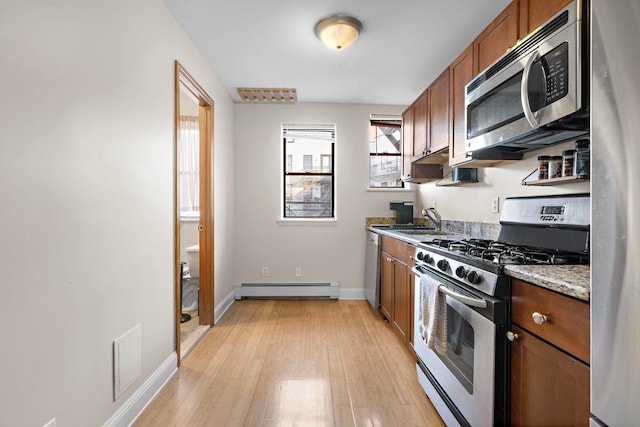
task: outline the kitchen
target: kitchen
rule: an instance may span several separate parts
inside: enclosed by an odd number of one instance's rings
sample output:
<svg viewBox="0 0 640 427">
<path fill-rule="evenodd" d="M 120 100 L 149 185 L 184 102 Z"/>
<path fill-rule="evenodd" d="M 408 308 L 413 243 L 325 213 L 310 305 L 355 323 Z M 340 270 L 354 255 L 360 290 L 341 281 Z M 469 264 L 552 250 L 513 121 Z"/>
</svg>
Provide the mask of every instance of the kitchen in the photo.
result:
<svg viewBox="0 0 640 427">
<path fill-rule="evenodd" d="M 301 104 L 274 107 L 233 103 L 207 63 L 177 26 L 173 17 L 157 5 L 116 5 L 115 11 L 103 6 L 91 14 L 82 7 L 65 9 L 63 14 L 49 6 L 37 11 L 22 5 L 5 27 L 36 51 L 32 56 L 20 56 L 25 44 L 15 44 L 7 58 L 16 58 L 7 81 L 22 83 L 5 89 L 16 100 L 13 109 L 5 114 L 13 125 L 8 136 L 29 130 L 17 141 L 41 141 L 34 150 L 26 142 L 13 152 L 3 152 L 3 182 L 11 182 L 39 195 L 43 187 L 59 196 L 45 204 L 22 194 L 7 192 L 7 205 L 25 207 L 28 212 L 6 212 L 7 238 L 8 282 L 31 284 L 10 290 L 11 301 L 30 301 L 36 314 L 27 324 L 24 336 L 9 334 L 5 338 L 33 356 L 54 348 L 52 360 L 31 362 L 37 366 L 26 379 L 49 378 L 38 391 L 22 385 L 18 372 L 28 372 L 19 355 L 8 355 L 6 364 L 23 368 L 5 374 L 13 395 L 2 395 L 2 402 L 18 402 L 17 408 L 31 407 L 34 402 L 52 402 L 37 407 L 29 424 L 40 425 L 71 400 L 88 402 L 79 412 L 90 425 L 105 419 L 122 405 L 105 392 L 111 381 L 111 339 L 137 322 L 144 321 L 143 366 L 137 388 L 165 362 L 173 347 L 171 308 L 173 297 L 172 270 L 166 261 L 172 259 L 171 234 L 171 180 L 163 173 L 159 181 L 136 171 L 140 170 L 171 172 L 171 89 L 173 56 L 179 56 L 216 99 L 216 305 L 226 300 L 235 281 L 263 281 L 262 266 L 270 265 L 272 278 L 295 280 L 295 266 L 301 266 L 304 281 L 325 280 L 328 270 L 339 280 L 343 298 L 358 297 L 364 272 L 363 228 L 366 217 L 388 217 L 389 194 L 365 191 L 367 168 L 365 147 L 344 144 L 337 153 L 339 170 L 345 176 L 363 177 L 341 182 L 338 188 L 339 218 L 335 227 L 276 224 L 279 214 L 279 174 L 267 179 L 280 165 L 279 152 L 255 141 L 279 140 L 279 126 L 282 121 L 336 123 L 345 140 L 366 140 L 366 129 L 357 123 L 368 123 L 370 113 L 401 114 L 405 107 L 331 104 Z M 445 219 L 497 224 L 501 213 L 492 212 L 492 199 L 505 197 L 589 192 L 589 183 L 576 183 L 546 188 L 522 186 L 520 181 L 537 168 L 537 153 L 528 153 L 525 159 L 495 168 L 479 169 L 479 183 L 449 188 L 424 183 L 392 199 L 414 201 L 417 209 L 434 205 Z M 44 128 L 29 126 L 30 99 L 41 99 L 43 111 L 52 113 L 45 121 L 60 152 L 49 152 Z M 19 254 L 40 246 L 40 237 L 59 250 L 34 255 L 41 268 L 33 270 Z M 150 241 L 159 244 L 135 262 L 107 249 L 147 247 Z M 130 81 L 129 63 L 154 76 L 163 70 L 157 80 L 134 76 L 135 89 L 111 91 Z M 134 166 L 114 149 L 126 151 L 128 143 L 141 145 L 142 155 Z M 94 34 L 85 35 L 79 22 L 90 22 L 104 34 L 114 35 L 113 45 Z M 168 53 L 163 56 L 156 40 L 138 32 L 142 17 Z M 124 28 L 126 37 L 152 48 L 144 52 L 113 31 Z M 127 132 L 100 124 L 104 115 L 125 126 Z M 17 306 L 2 311 L 8 322 L 23 315 Z M 142 96 L 151 104 L 141 120 L 137 103 Z M 572 146 L 568 143 L 545 150 L 545 154 L 559 154 Z M 136 304 L 123 303 L 118 295 L 134 293 Z M 78 325 L 73 322 L 84 317 L 97 319 L 94 325 Z M 89 152 L 83 151 L 83 140 L 100 142 Z M 68 175 L 59 176 L 62 169 L 83 175 L 81 182 Z M 64 71 L 77 66 L 81 72 L 72 80 Z M 14 178 L 26 176 L 18 167 L 27 167 L 29 179 L 16 183 Z M 107 98 L 99 100 L 86 95 L 97 90 Z M 98 122 L 105 135 L 97 135 L 90 129 Z M 36 224 L 43 224 L 38 233 L 25 233 Z M 3 405 L 0 412 L 8 416 L 16 413 Z M 278 257 L 272 249 L 274 241 L 280 242 Z M 51 16 L 69 25 L 52 25 Z M 18 88 L 32 87 L 27 98 Z M 150 283 L 162 283 L 161 294 Z M 68 201 L 81 209 L 68 211 Z M 88 235 L 105 244 L 88 242 Z M 99 111 L 91 115 L 86 103 Z M 50 98 L 40 98 L 41 93 L 55 94 Z M 68 119 L 77 126 L 65 128 Z M 92 82 L 106 82 L 96 89 Z M 123 179 L 121 170 L 132 171 Z M 32 29 L 28 22 L 42 24 Z M 154 141 L 163 141 L 160 151 Z M 125 221 L 119 209 L 129 214 Z M 47 302 L 60 301 L 54 308 Z M 50 337 L 66 337 L 59 342 Z"/>
</svg>

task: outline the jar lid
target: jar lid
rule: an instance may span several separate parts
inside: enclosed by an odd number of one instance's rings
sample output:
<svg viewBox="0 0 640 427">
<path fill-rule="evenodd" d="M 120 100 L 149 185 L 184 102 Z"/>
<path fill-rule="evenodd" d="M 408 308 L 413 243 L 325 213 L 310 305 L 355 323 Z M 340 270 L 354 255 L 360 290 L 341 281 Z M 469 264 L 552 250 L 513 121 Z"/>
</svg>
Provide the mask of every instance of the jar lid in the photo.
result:
<svg viewBox="0 0 640 427">
<path fill-rule="evenodd" d="M 587 139 L 581 139 L 576 141 L 576 149 L 585 149 L 589 148 L 589 143 L 591 142 Z"/>
<path fill-rule="evenodd" d="M 545 155 L 541 156 L 537 156 L 539 157 L 537 158 L 539 161 L 550 160 L 551 158 L 551 156 Z"/>
<path fill-rule="evenodd" d="M 558 155 L 556 156 L 551 156 L 551 159 L 549 160 L 562 160 L 562 156 Z"/>
<path fill-rule="evenodd" d="M 573 155 L 575 152 L 575 150 L 571 149 L 570 150 L 566 150 L 562 152 L 562 155 L 565 156 L 573 156 Z"/>
</svg>

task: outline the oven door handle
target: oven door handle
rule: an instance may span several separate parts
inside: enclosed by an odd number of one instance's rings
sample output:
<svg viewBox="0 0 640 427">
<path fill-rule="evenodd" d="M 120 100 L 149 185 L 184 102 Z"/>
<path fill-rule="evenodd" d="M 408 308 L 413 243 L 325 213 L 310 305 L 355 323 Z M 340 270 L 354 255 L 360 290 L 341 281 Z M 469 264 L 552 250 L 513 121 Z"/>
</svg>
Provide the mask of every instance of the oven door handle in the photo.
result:
<svg viewBox="0 0 640 427">
<path fill-rule="evenodd" d="M 483 308 L 487 308 L 487 304 L 486 300 L 474 298 L 463 295 L 449 289 L 444 286 L 440 286 L 439 291 L 448 296 L 466 305 L 476 307 Z"/>
<path fill-rule="evenodd" d="M 474 298 L 463 295 L 449 289 L 443 285 L 439 285 L 439 291 L 448 296 L 466 305 L 474 307 L 485 308 L 487 307 L 487 302 L 482 299 Z M 419 270 L 417 266 L 412 267 L 412 271 L 416 276 L 421 277 L 424 273 Z"/>
</svg>

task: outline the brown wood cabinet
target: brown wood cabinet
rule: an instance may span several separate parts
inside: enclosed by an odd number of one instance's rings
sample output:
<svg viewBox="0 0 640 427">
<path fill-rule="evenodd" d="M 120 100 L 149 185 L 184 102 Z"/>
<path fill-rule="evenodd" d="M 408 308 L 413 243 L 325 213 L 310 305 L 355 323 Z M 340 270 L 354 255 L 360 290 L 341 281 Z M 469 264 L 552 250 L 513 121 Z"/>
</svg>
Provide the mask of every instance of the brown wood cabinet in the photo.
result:
<svg viewBox="0 0 640 427">
<path fill-rule="evenodd" d="M 450 141 L 450 98 L 449 94 L 450 86 L 450 69 L 447 67 L 435 81 L 429 86 L 429 106 L 428 111 L 429 135 L 427 143 L 427 155 L 434 154 L 440 151 L 448 149 Z"/>
<path fill-rule="evenodd" d="M 563 8 L 569 4 L 573 0 L 519 0 L 519 38 L 522 39 L 532 32 Z"/>
<path fill-rule="evenodd" d="M 403 166 L 402 179 L 407 182 L 427 182 L 443 178 L 443 171 L 441 165 L 429 164 L 423 164 L 413 163 L 415 124 L 414 120 L 417 100 L 403 112 L 403 123 L 402 127 L 403 143 Z M 419 125 L 424 127 L 424 122 Z M 426 130 L 422 133 L 426 136 Z"/>
<path fill-rule="evenodd" d="M 411 269 L 413 265 L 413 255 L 414 247 L 400 240 L 386 236 L 382 236 L 381 267 L 381 296 L 380 311 L 393 325 L 394 329 L 405 342 L 410 343 L 412 338 L 413 296 L 412 287 L 413 283 Z"/>
<path fill-rule="evenodd" d="M 465 86 L 472 78 L 474 73 L 473 60 L 473 44 L 470 44 L 454 61 L 450 66 L 450 128 L 451 141 L 449 149 L 449 166 L 452 167 L 469 161 L 465 153 L 466 134 L 465 125 Z"/>
<path fill-rule="evenodd" d="M 514 0 L 487 26 L 473 42 L 474 56 L 474 66 L 475 64 L 474 76 L 481 72 L 499 58 L 517 43 L 518 39 L 519 22 L 518 9 L 519 4 L 518 0 Z"/>
<path fill-rule="evenodd" d="M 414 109 L 413 150 L 413 161 L 417 160 L 425 156 L 427 153 L 428 135 L 429 131 L 428 126 L 429 103 L 428 88 L 415 100 L 413 111 Z"/>
<path fill-rule="evenodd" d="M 403 158 L 403 169 L 402 176 L 403 180 L 410 180 L 412 176 L 411 172 L 411 168 L 413 152 L 414 126 L 414 109 L 412 104 L 403 112 L 402 117 Z"/>
<path fill-rule="evenodd" d="M 511 426 L 543 425 L 548 426 L 587 426 L 589 422 L 589 317 L 589 304 L 515 279 L 512 285 L 512 326 L 510 330 L 513 340 L 511 344 Z"/>
<path fill-rule="evenodd" d="M 418 98 L 414 103 L 414 129 L 413 162 L 420 164 L 441 164 L 448 162 L 448 156 L 443 156 L 441 152 L 448 150 L 450 142 L 449 73 L 448 67 Z"/>
</svg>

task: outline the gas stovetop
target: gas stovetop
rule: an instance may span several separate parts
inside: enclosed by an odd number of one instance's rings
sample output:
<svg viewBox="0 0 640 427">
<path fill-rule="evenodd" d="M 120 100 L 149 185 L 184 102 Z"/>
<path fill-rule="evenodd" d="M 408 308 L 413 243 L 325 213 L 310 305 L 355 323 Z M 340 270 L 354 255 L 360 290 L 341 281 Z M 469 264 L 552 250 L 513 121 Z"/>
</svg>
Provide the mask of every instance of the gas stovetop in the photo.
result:
<svg viewBox="0 0 640 427">
<path fill-rule="evenodd" d="M 462 261 L 467 259 L 476 266 L 480 268 L 485 264 L 489 270 L 495 270 L 494 265 L 499 267 L 509 264 L 517 264 L 521 265 L 532 264 L 562 265 L 567 264 L 586 264 L 590 261 L 588 254 L 576 252 L 562 251 L 554 249 L 534 247 L 506 243 L 499 241 L 479 239 L 451 240 L 443 239 L 436 239 L 424 247 L 443 249 L 448 253 L 458 256 L 455 258 Z"/>
</svg>

